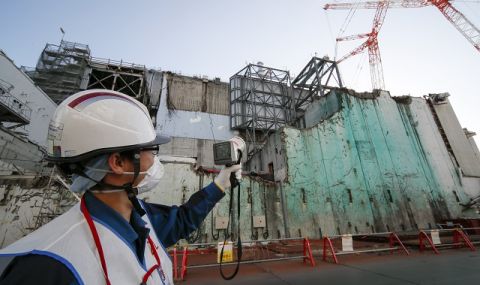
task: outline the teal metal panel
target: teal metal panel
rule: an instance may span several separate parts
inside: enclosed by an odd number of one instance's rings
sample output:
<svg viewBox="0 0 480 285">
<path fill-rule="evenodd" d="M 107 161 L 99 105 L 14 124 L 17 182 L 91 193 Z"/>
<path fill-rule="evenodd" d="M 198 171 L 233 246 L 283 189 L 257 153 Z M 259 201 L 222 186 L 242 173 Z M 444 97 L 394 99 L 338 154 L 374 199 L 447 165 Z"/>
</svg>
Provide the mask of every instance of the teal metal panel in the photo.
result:
<svg viewBox="0 0 480 285">
<path fill-rule="evenodd" d="M 316 239 L 322 235 L 412 230 L 431 227 L 445 219 L 471 215 L 463 210 L 456 198 L 467 203 L 467 197 L 463 190 L 459 173 L 448 154 L 432 116 L 424 100 L 419 98 L 397 102 L 386 92 L 375 98 L 359 98 L 352 95 L 332 92 L 321 102 L 326 109 L 320 114 L 309 116 L 319 122 L 306 129 L 284 128 L 271 136 L 264 153 L 276 156 L 272 160 L 277 170 L 286 166 L 286 178 L 280 182 L 266 182 L 256 178 L 245 177 L 242 182 L 241 215 L 240 222 L 243 240 L 285 237 L 306 236 Z M 227 216 L 229 193 L 226 198 L 217 205 L 212 215 Z M 266 216 L 267 228 L 253 228 L 253 216 Z M 286 215 L 284 215 L 281 201 L 280 184 L 285 192 Z M 319 108 L 312 108 L 315 112 L 319 112 Z M 236 217 L 232 222 L 236 225 Z"/>
<path fill-rule="evenodd" d="M 382 93 L 377 99 L 363 99 L 345 94 L 330 94 L 331 98 L 338 97 L 342 107 L 335 115 L 310 128 L 300 130 L 291 128 L 283 129 L 283 143 L 288 169 L 288 177 L 284 187 L 287 198 L 288 221 L 292 235 L 296 235 L 299 230 L 309 236 L 318 236 L 320 227 L 324 234 L 349 233 L 393 230 L 401 231 L 434 226 L 435 223 L 452 217 L 451 211 L 458 213 L 460 207 L 452 194 L 445 195 L 446 182 L 441 180 L 434 164 L 440 163 L 451 164 L 451 160 L 434 160 L 428 156 L 425 150 L 431 147 L 421 133 L 417 132 L 418 121 L 409 103 L 397 103 L 386 93 Z M 462 189 L 456 186 L 455 190 L 462 195 Z M 443 148 L 441 144 L 432 147 Z"/>
</svg>

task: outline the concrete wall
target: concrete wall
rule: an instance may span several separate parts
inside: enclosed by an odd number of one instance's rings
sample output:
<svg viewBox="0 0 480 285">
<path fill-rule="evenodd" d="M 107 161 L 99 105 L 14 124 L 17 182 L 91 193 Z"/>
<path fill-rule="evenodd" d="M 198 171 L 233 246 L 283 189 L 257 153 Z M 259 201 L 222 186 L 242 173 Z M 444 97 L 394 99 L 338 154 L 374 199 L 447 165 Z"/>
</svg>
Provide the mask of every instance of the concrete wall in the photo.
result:
<svg viewBox="0 0 480 285">
<path fill-rule="evenodd" d="M 160 146 L 159 154 L 180 157 L 194 158 L 197 165 L 205 167 L 214 167 L 213 152 L 213 147 L 214 141 L 212 140 L 197 139 L 189 138 L 173 137 L 169 143 Z"/>
<path fill-rule="evenodd" d="M 282 134 L 284 151 L 287 160 L 288 176 L 284 185 L 287 206 L 289 231 L 293 233 L 300 231 L 309 236 L 317 236 L 320 231 L 330 234 L 394 230 L 399 231 L 420 228 L 427 228 L 445 219 L 467 215 L 459 204 L 468 200 L 455 167 L 449 157 L 432 117 L 424 100 L 415 98 L 409 103 L 397 103 L 387 93 L 383 93 L 376 99 L 363 99 L 342 93 L 342 110 L 330 118 L 311 128 L 302 130 L 290 128 L 283 129 Z"/>
<path fill-rule="evenodd" d="M 455 157 L 459 164 L 463 173 L 468 176 L 480 177 L 480 161 L 476 155 L 474 150 L 463 130 L 448 99 L 444 101 L 433 105 L 441 124 L 450 143 Z"/>
<path fill-rule="evenodd" d="M 462 181 L 463 187 L 464 185 L 465 192 L 471 199 L 480 198 L 480 178 L 472 177 L 463 177 Z"/>
<path fill-rule="evenodd" d="M 167 73 L 166 75 L 168 83 L 169 95 L 169 99 L 171 106 L 177 110 L 205 112 L 213 114 L 224 115 L 229 115 L 229 106 L 228 83 L 221 82 L 217 80 L 212 81 L 207 79 L 203 79 L 178 75 L 171 73 Z"/>
<path fill-rule="evenodd" d="M 51 215 L 51 213 L 61 214 L 70 208 L 76 201 L 69 191 L 54 185 L 47 189 L 45 188 L 48 184 L 48 179 L 37 179 L 25 180 L 21 183 L 5 185 L 0 185 L 0 248 L 4 247 L 26 235 L 36 229 L 37 222 L 45 223 L 52 219 L 55 215 Z"/>
<path fill-rule="evenodd" d="M 2 164 L 0 168 L 5 176 L 14 172 L 21 174 L 27 174 L 32 173 L 39 174 L 43 173 L 45 164 L 42 160 L 44 155 L 41 149 L 41 147 L 18 135 L 7 129 L 0 127 L 0 160 Z"/>
<path fill-rule="evenodd" d="M 255 237 L 261 239 L 268 237 L 272 238 L 277 236 L 277 230 L 283 230 L 283 224 L 279 196 L 273 184 L 264 183 L 247 178 L 243 178 L 241 193 L 241 215 L 242 239 L 247 240 Z M 194 161 L 186 161 L 182 162 L 174 159 L 169 162 L 163 162 L 165 169 L 165 175 L 158 187 L 150 192 L 141 195 L 141 197 L 152 203 L 157 203 L 167 205 L 180 205 L 188 200 L 192 194 L 213 182 L 215 176 L 211 174 L 199 172 L 194 169 Z M 227 191 L 226 196 L 218 203 L 207 217 L 200 228 L 197 242 L 212 242 L 223 238 L 224 230 L 217 230 L 215 226 L 215 220 L 218 218 L 228 218 L 228 205 L 230 198 L 230 191 Z M 253 216 L 267 216 L 267 227 L 253 229 Z M 231 221 L 236 225 L 238 220 Z"/>
<path fill-rule="evenodd" d="M 34 217 L 38 214 L 39 208 L 42 198 L 42 193 L 41 189 L 23 189 L 18 186 L 13 186 L 9 185 L 0 187 L 0 214 L 1 219 L 0 226 L 0 247 L 2 248 L 8 245 L 29 233 L 35 225 Z"/>
<path fill-rule="evenodd" d="M 261 172 L 271 172 L 270 165 L 273 165 L 274 170 L 272 174 L 273 176 L 268 178 L 272 181 L 282 181 L 286 179 L 287 171 L 287 166 L 280 133 L 272 134 L 264 145 L 261 151 L 255 154 L 247 164 L 247 169 L 258 173 Z"/>
<path fill-rule="evenodd" d="M 21 128 L 17 128 L 17 130 L 23 129 L 23 130 L 31 141 L 43 147 L 46 147 L 47 132 L 50 119 L 56 108 L 56 104 L 38 87 L 37 87 L 29 77 L 21 71 L 7 55 L 0 51 L 0 79 L 5 81 L 14 86 L 14 89 L 9 92 L 21 101 L 26 103 L 32 110 L 32 112 L 29 124 Z"/>
<path fill-rule="evenodd" d="M 149 96 L 148 109 L 154 111 L 150 115 L 154 115 L 153 120 L 156 126 L 156 115 L 158 108 L 160 104 L 160 96 L 162 91 L 163 85 L 162 87 L 163 79 L 163 72 L 158 71 L 154 70 L 148 70 L 146 74 L 146 79 L 147 93 Z"/>
<path fill-rule="evenodd" d="M 464 127 L 464 132 L 471 146 L 473 152 L 476 158 L 480 161 L 480 151 L 475 141 L 474 136 L 476 136 L 476 133 L 470 131 L 465 128 Z"/>
<path fill-rule="evenodd" d="M 326 100 L 337 98 L 341 107 L 334 115 L 321 117 L 319 123 L 307 129 L 284 128 L 271 136 L 262 152 L 256 155 L 251 162 L 252 170 L 263 172 L 268 171 L 270 162 L 274 167 L 275 175 L 271 182 L 255 177 L 245 177 L 242 182 L 241 203 L 242 239 L 260 239 L 302 235 L 316 238 L 326 234 L 348 233 L 392 230 L 399 231 L 433 226 L 444 219 L 463 217 L 479 217 L 472 211 L 463 212 L 460 203 L 466 204 L 480 186 L 478 180 L 462 176 L 451 160 L 426 102 L 419 97 L 397 102 L 384 92 L 374 99 L 366 99 L 343 93 L 333 93 Z M 160 147 L 166 175 L 157 188 L 141 196 L 150 202 L 171 205 L 179 205 L 186 201 L 192 194 L 213 181 L 214 175 L 197 171 L 195 167 L 199 164 L 209 166 L 212 160 L 210 151 L 213 140 L 205 139 L 174 137 L 172 143 Z M 34 187 L 22 187 L 27 190 L 0 191 L 0 198 L 5 205 L 1 208 L 3 220 L 0 235 L 5 245 L 24 234 L 38 212 L 41 191 Z M 223 237 L 224 229 L 216 229 L 215 220 L 228 217 L 229 190 L 226 197 L 214 208 L 191 241 L 208 242 L 219 240 Z M 266 227 L 253 228 L 253 219 L 258 216 L 267 219 Z M 282 188 L 286 195 L 282 204 Z M 312 118 L 315 114 L 306 114 Z M 52 199 L 51 205 L 56 205 Z"/>
<path fill-rule="evenodd" d="M 426 101 L 422 98 L 412 98 L 412 104 L 398 104 L 399 109 L 405 119 L 408 119 L 409 124 L 407 125 L 414 136 L 419 153 L 427 162 L 424 169 L 425 176 L 429 177 L 433 192 L 438 191 L 438 196 L 435 196 L 439 201 L 438 207 L 443 203 L 447 204 L 451 216 L 456 217 L 460 217 L 468 213 L 462 212 L 463 208 L 458 205 L 465 203 L 469 200 L 466 188 L 462 183 L 463 176 L 448 152 Z"/>
<path fill-rule="evenodd" d="M 230 128 L 229 116 L 197 111 L 196 110 L 195 104 L 201 104 L 202 100 L 197 97 L 201 94 L 195 91 L 198 87 L 197 80 L 185 77 L 181 77 L 169 75 L 164 77 L 162 91 L 160 98 L 160 103 L 157 115 L 157 123 L 156 128 L 158 132 L 174 137 L 213 140 L 228 140 L 234 135 Z M 191 107 L 194 111 L 186 111 L 169 109 L 168 100 L 173 100 L 177 97 L 181 97 L 184 103 Z M 181 92 L 187 92 L 192 91 L 191 102 L 187 100 L 188 95 Z M 180 82 L 184 82 L 185 86 L 181 86 Z M 178 79 L 183 81 L 174 81 Z M 170 81 L 175 82 L 177 83 L 170 83 Z M 169 84 L 173 84 L 174 88 Z M 174 78 L 171 80 L 168 78 Z"/>
<path fill-rule="evenodd" d="M 341 96 L 338 96 L 336 92 L 334 96 L 324 96 L 319 98 L 315 100 L 307 107 L 304 118 L 305 122 L 305 127 L 309 128 L 332 116 L 334 114 L 340 110 L 341 106 Z"/>
</svg>

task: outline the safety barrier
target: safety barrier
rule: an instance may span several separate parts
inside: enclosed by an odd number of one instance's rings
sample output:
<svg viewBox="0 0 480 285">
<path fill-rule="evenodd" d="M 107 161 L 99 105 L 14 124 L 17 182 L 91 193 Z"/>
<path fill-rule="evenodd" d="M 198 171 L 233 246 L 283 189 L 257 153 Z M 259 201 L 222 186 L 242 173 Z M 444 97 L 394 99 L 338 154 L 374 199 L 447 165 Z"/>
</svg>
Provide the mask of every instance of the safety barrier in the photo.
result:
<svg viewBox="0 0 480 285">
<path fill-rule="evenodd" d="M 467 228 L 462 228 L 462 230 L 469 239 L 472 244 L 480 244 L 480 227 L 465 227 Z"/>
<path fill-rule="evenodd" d="M 176 245 L 171 252 L 173 264 L 173 276 L 174 280 L 177 280 L 178 278 L 178 265 L 177 254 L 177 250 Z"/>
<path fill-rule="evenodd" d="M 422 252 L 428 247 L 429 247 L 433 250 L 435 254 L 439 254 L 438 249 L 442 247 L 451 247 L 460 248 L 462 244 L 460 241 L 463 240 L 463 244 L 467 247 L 472 251 L 475 251 L 476 249 L 468 237 L 461 228 L 456 228 L 454 229 L 443 229 L 423 230 L 419 232 L 419 251 Z M 441 238 L 441 234 L 443 234 L 445 239 L 446 237 L 450 238 L 450 233 L 452 233 L 451 242 L 442 243 Z M 424 243 L 425 239 L 428 243 L 428 246 Z"/>
<path fill-rule="evenodd" d="M 311 266 L 315 266 L 315 262 L 310 244 L 309 238 L 296 238 L 272 239 L 260 241 L 256 240 L 246 241 L 242 242 L 243 252 L 243 256 L 240 264 L 249 264 L 278 261 L 299 259 L 303 260 L 304 265 L 308 261 Z M 175 247 L 172 252 L 173 266 L 173 272 L 175 280 L 185 280 L 188 269 L 214 267 L 219 266 L 217 258 L 218 243 L 198 243 L 184 246 L 182 250 L 178 251 Z M 177 258 L 181 251 L 182 257 L 180 268 L 180 274 L 178 274 L 178 269 Z M 236 265 L 235 261 L 231 262 L 223 262 L 221 266 L 227 266 Z M 232 245 L 235 251 L 236 242 Z"/>
<path fill-rule="evenodd" d="M 338 264 L 338 260 L 337 256 L 342 255 L 363 253 L 367 253 L 389 251 L 392 255 L 395 250 L 403 250 L 409 256 L 409 252 L 398 237 L 394 232 L 384 232 L 382 233 L 360 234 L 350 235 L 352 234 L 343 235 L 327 236 L 323 238 L 323 261 L 327 261 L 328 253 L 329 252 L 335 263 Z M 354 250 L 353 243 L 354 240 L 359 241 L 363 241 L 362 245 L 364 246 L 373 243 L 371 242 L 384 243 L 388 241 L 389 247 L 377 248 L 379 247 L 369 248 L 365 248 L 358 250 Z M 341 238 L 342 249 L 341 251 L 337 251 L 334 245 L 339 243 L 338 242 Z M 398 247 L 394 245 L 398 243 Z"/>
</svg>

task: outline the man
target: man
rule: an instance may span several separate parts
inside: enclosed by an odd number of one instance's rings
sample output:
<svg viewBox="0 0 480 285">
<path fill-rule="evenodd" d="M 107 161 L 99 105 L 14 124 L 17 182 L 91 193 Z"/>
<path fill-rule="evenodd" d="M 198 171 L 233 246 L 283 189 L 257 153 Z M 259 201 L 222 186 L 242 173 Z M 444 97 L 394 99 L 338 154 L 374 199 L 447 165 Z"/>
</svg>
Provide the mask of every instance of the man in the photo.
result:
<svg viewBox="0 0 480 285">
<path fill-rule="evenodd" d="M 163 174 L 163 168 L 157 156 L 158 146 L 168 142 L 168 138 L 156 134 L 146 107 L 134 99 L 118 92 L 103 90 L 88 90 L 71 96 L 59 105 L 51 121 L 48 136 L 48 160 L 53 161 L 64 174 L 73 175 L 72 192 L 85 192 L 80 203 L 56 219 L 27 236 L 0 251 L 0 256 L 14 258 L 0 276 L 0 284 L 41 284 L 45 285 L 100 284 L 173 284 L 172 265 L 165 248 L 174 244 L 180 239 L 185 238 L 198 227 L 213 207 L 224 195 L 224 189 L 230 187 L 230 173 L 241 170 L 239 165 L 223 169 L 211 184 L 192 195 L 188 202 L 179 207 L 153 204 L 138 200 L 135 195 L 151 190 L 157 186 Z"/>
</svg>

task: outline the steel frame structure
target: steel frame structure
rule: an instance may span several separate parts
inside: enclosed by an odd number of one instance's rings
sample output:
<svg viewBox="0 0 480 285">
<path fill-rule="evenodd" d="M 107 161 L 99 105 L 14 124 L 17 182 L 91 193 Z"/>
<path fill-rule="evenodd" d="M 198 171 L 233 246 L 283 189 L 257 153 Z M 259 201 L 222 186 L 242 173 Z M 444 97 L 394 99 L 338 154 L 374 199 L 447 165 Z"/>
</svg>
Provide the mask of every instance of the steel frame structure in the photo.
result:
<svg viewBox="0 0 480 285">
<path fill-rule="evenodd" d="M 292 82 L 294 98 L 294 104 L 293 108 L 296 114 L 299 111 L 304 111 L 306 108 L 316 97 L 323 96 L 333 88 L 343 87 L 343 85 L 338 67 L 337 62 L 324 58 L 313 57 Z"/>
<path fill-rule="evenodd" d="M 92 89 L 97 88 L 114 90 L 133 97 L 143 102 L 146 92 L 146 86 L 145 82 L 146 68 L 145 66 L 121 61 L 115 61 L 108 59 L 101 59 L 92 57 L 89 63 L 91 69 L 88 76 L 88 83 L 85 89 Z"/>
<path fill-rule="evenodd" d="M 62 40 L 60 45 L 47 44 L 41 54 L 34 71 L 26 72 L 41 89 L 45 92 L 58 104 L 72 94 L 80 90 L 80 86 L 90 57 L 90 50 L 88 45 L 64 41 Z"/>
<path fill-rule="evenodd" d="M 326 95 L 331 89 L 343 86 L 337 62 L 324 58 L 313 57 L 292 82 L 288 71 L 268 67 L 258 64 L 249 64 L 230 78 L 229 92 L 230 96 L 230 129 L 241 131 L 248 143 L 248 160 L 261 149 L 269 134 L 286 125 L 294 125 L 303 114 L 308 105 L 316 98 Z"/>
<path fill-rule="evenodd" d="M 147 71 L 145 66 L 121 61 L 117 61 L 92 57 L 88 45 L 64 41 L 62 40 L 60 45 L 47 44 L 39 58 L 35 70 L 29 71 L 25 68 L 26 72 L 35 82 L 44 91 L 58 104 L 66 98 L 76 92 L 82 90 L 98 88 L 118 91 L 135 98 L 147 104 L 148 100 L 146 84 L 146 75 Z"/>
<path fill-rule="evenodd" d="M 230 78 L 229 94 L 230 92 L 230 123 L 231 129 L 240 131 L 244 134 L 248 144 L 247 151 L 249 159 L 260 150 L 269 134 L 291 121 L 292 114 L 290 109 L 292 101 L 290 89 L 290 75 L 288 71 L 267 67 L 260 64 L 249 64 Z"/>
</svg>

